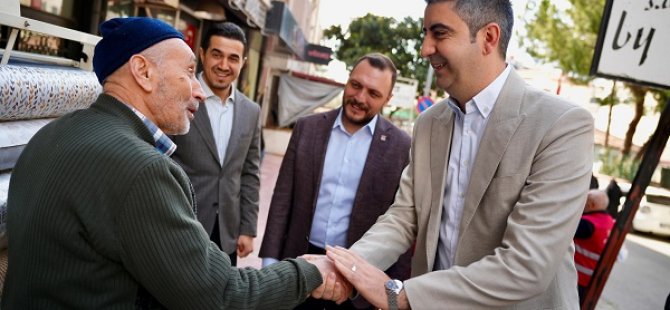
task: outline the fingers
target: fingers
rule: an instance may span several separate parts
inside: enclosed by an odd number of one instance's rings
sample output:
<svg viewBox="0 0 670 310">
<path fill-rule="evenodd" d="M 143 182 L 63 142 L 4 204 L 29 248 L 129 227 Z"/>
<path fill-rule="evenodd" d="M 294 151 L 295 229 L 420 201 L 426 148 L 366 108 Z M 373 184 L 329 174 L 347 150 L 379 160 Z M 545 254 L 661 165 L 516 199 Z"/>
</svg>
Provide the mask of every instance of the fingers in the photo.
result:
<svg viewBox="0 0 670 310">
<path fill-rule="evenodd" d="M 240 235 L 238 238 L 237 243 L 237 255 L 240 257 L 244 257 L 248 256 L 252 251 L 253 253 L 253 237 L 244 235 Z"/>
<path fill-rule="evenodd" d="M 347 290 L 345 285 L 341 282 L 336 282 L 336 291 L 339 294 L 340 298 L 335 300 L 334 299 L 335 303 L 339 305 L 346 301 L 351 294 L 350 295 L 351 290 Z"/>
<path fill-rule="evenodd" d="M 322 275 L 323 279 L 322 285 L 312 292 L 311 296 L 314 298 L 334 301 L 339 304 L 347 300 L 352 290 L 351 284 L 347 282 L 346 278 L 341 275 L 333 265 L 333 262 L 324 255 L 304 255 L 300 257 L 313 264 L 318 268 Z"/>
<path fill-rule="evenodd" d="M 358 261 L 363 261 L 361 260 L 356 260 L 355 256 L 349 251 L 343 248 L 339 247 L 333 247 L 327 246 L 327 256 L 333 263 L 337 269 L 348 281 L 352 282 L 352 278 L 359 267 L 356 263 Z"/>
<path fill-rule="evenodd" d="M 326 259 L 326 256 L 324 255 L 310 254 L 306 254 L 299 257 L 302 258 L 308 261 L 313 261 L 319 259 Z"/>
<path fill-rule="evenodd" d="M 323 280 L 324 281 L 321 286 L 314 290 L 311 295 L 313 298 L 320 299 L 336 301 L 342 302 L 346 299 L 343 293 L 342 284 L 338 282 L 335 273 L 331 273 L 327 274 L 322 274 Z"/>
<path fill-rule="evenodd" d="M 354 286 L 361 295 L 369 302 L 377 307 L 386 307 L 387 298 L 384 288 L 384 284 L 390 277 L 373 265 L 369 264 L 361 257 L 357 254 L 349 250 L 339 247 L 327 247 L 327 256 L 333 263 L 341 275 L 346 278 L 349 283 Z"/>
</svg>

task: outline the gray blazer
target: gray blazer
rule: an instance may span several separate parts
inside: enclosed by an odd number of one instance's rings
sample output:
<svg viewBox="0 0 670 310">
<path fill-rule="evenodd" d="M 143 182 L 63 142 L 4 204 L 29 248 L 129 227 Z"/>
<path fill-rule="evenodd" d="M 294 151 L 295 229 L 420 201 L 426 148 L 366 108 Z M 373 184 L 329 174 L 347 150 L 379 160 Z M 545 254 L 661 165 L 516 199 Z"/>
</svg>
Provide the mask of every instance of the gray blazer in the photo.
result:
<svg viewBox="0 0 670 310">
<path fill-rule="evenodd" d="M 517 73 L 512 70 L 502 90 L 486 127 L 472 171 L 464 205 L 454 266 L 447 270 L 433 271 L 438 243 L 450 142 L 454 119 L 453 111 L 442 101 L 422 114 L 416 122 L 413 134 L 410 162 L 403 174 L 394 204 L 351 249 L 383 270 L 391 264 L 416 241 L 416 249 L 412 262 L 412 278 L 404 283 L 408 299 L 413 309 L 433 309 L 439 304 L 454 309 L 578 309 L 577 276 L 573 258 L 574 250 L 572 239 L 585 203 L 592 167 L 593 145 L 593 119 L 587 111 L 550 94 L 528 87 Z"/>
<path fill-rule="evenodd" d="M 236 244 L 239 234 L 256 236 L 260 181 L 259 173 L 260 153 L 260 106 L 235 89 L 234 113 L 232 130 L 223 165 L 221 167 L 206 107 L 201 103 L 192 123 L 190 131 L 185 135 L 171 137 L 178 147 L 172 157 L 187 173 L 193 185 L 197 202 L 197 217 L 207 232 L 211 234 L 216 219 L 219 223 L 220 236 L 222 251 L 231 254 L 236 251 Z"/>
</svg>

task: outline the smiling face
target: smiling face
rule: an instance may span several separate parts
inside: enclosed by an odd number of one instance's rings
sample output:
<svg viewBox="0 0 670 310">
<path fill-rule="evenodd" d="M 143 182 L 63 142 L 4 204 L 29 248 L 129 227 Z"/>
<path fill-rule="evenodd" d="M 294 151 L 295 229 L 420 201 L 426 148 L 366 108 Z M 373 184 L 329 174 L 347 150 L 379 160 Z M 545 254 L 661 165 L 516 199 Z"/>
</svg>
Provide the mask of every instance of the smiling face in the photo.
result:
<svg viewBox="0 0 670 310">
<path fill-rule="evenodd" d="M 353 133 L 367 124 L 379 113 L 383 107 L 391 99 L 392 85 L 392 72 L 388 69 L 384 70 L 373 67 L 368 60 L 362 60 L 351 72 L 349 78 L 345 86 L 343 97 L 343 115 L 342 122 L 348 132 Z"/>
<path fill-rule="evenodd" d="M 190 128 L 190 121 L 194 118 L 194 114 L 197 110 L 200 101 L 204 100 L 204 93 L 195 75 L 196 65 L 195 56 L 187 45 L 181 39 L 171 39 L 161 43 L 155 47 L 167 50 L 157 59 L 150 60 L 160 74 L 156 79 L 154 90 L 147 101 L 146 106 L 149 112 L 146 116 L 150 119 L 164 132 L 171 135 L 186 134 Z"/>
<path fill-rule="evenodd" d="M 216 95 L 222 98 L 229 96 L 230 87 L 238 77 L 245 61 L 244 56 L 244 44 L 240 41 L 233 39 L 226 38 L 222 36 L 215 35 L 210 37 L 210 43 L 206 50 L 199 49 L 200 56 L 203 66 L 203 77 L 205 82 Z"/>
<path fill-rule="evenodd" d="M 454 1 L 445 1 L 429 4 L 426 8 L 424 14 L 424 38 L 421 49 L 421 56 L 429 59 L 431 65 L 435 71 L 437 86 L 443 89 L 460 102 L 467 101 L 471 98 L 473 85 L 477 79 L 476 74 L 484 62 L 478 35 L 473 41 L 467 24 L 454 11 Z"/>
</svg>

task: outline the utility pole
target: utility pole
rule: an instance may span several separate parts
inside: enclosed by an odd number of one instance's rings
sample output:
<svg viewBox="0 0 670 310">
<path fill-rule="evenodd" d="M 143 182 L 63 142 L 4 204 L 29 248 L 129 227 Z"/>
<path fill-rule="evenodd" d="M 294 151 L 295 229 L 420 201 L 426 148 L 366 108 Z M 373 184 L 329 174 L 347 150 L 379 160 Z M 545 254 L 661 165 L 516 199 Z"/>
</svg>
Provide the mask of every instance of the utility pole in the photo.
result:
<svg viewBox="0 0 670 310">
<path fill-rule="evenodd" d="M 425 84 L 424 82 L 423 96 L 429 96 L 432 84 L 433 75 L 434 71 L 432 66 L 429 63 Z"/>
</svg>

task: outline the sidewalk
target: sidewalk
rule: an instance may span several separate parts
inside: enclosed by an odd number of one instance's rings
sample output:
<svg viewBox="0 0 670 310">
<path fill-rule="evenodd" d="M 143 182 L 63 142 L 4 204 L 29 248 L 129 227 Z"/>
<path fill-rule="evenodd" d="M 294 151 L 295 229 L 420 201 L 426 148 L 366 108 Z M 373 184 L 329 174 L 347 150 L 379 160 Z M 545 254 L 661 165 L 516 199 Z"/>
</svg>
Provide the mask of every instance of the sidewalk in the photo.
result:
<svg viewBox="0 0 670 310">
<path fill-rule="evenodd" d="M 282 159 L 282 156 L 266 153 L 261 164 L 260 170 L 261 174 L 260 179 L 261 184 L 259 198 L 260 202 L 259 209 L 257 229 L 257 236 L 254 240 L 254 251 L 248 256 L 244 258 L 238 258 L 238 267 L 251 267 L 260 269 L 262 262 L 258 255 L 262 242 L 268 214 L 269 207 Z"/>
</svg>

